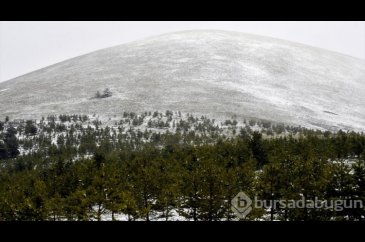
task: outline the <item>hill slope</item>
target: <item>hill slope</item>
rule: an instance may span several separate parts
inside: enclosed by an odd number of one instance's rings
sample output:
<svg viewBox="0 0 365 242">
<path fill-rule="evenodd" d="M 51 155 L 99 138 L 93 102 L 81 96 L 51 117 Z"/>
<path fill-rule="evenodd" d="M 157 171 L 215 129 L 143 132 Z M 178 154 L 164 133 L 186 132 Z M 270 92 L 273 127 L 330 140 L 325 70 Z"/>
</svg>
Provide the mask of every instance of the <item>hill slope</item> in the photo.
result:
<svg viewBox="0 0 365 242">
<path fill-rule="evenodd" d="M 167 110 L 176 110 L 207 115 L 213 118 L 223 118 L 233 116 L 264 119 L 312 128 L 365 130 L 365 61 L 337 53 L 282 40 L 233 32 L 206 30 L 170 33 L 97 51 L 56 64 L 8 81 L 0 83 L 0 115 L 15 118 L 37 118 L 51 114 L 91 114 L 96 113 L 106 117 L 120 114 L 124 111 Z M 108 87 L 113 93 L 113 97 L 101 99 L 92 99 L 95 93 Z"/>
</svg>

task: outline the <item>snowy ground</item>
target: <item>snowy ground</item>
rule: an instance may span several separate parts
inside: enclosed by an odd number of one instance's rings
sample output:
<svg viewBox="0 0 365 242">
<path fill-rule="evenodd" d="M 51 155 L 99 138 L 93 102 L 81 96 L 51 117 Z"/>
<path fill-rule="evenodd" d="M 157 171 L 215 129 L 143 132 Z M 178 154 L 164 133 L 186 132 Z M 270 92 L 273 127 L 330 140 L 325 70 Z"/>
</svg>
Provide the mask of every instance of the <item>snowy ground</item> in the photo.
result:
<svg viewBox="0 0 365 242">
<path fill-rule="evenodd" d="M 365 131 L 365 61 L 325 50 L 276 39 L 233 32 L 200 30 L 172 33 L 154 37 L 98 51 L 62 62 L 0 84 L 0 114 L 14 118 L 38 118 L 49 114 L 96 113 L 105 118 L 121 115 L 124 111 L 163 110 L 175 110 L 224 119 L 236 114 L 240 118 L 256 118 L 313 128 L 332 130 L 339 129 L 361 131 Z M 101 99 L 92 99 L 97 90 L 101 91 L 108 87 L 113 93 L 113 97 Z"/>
<path fill-rule="evenodd" d="M 170 218 L 169 216 L 168 221 L 187 221 L 188 219 L 178 214 L 179 213 L 175 210 L 172 210 L 170 213 Z M 152 221 L 167 221 L 165 220 L 167 219 L 162 217 L 162 213 L 155 212 L 151 214 L 150 219 Z M 114 219 L 117 221 L 128 221 L 128 215 L 121 213 L 119 214 L 114 214 Z M 113 213 L 109 212 L 102 215 L 101 218 L 102 221 L 112 221 L 112 214 Z M 139 218 L 140 219 L 136 219 L 136 221 L 145 221 L 145 219 Z M 97 219 L 93 219 L 94 221 Z"/>
</svg>

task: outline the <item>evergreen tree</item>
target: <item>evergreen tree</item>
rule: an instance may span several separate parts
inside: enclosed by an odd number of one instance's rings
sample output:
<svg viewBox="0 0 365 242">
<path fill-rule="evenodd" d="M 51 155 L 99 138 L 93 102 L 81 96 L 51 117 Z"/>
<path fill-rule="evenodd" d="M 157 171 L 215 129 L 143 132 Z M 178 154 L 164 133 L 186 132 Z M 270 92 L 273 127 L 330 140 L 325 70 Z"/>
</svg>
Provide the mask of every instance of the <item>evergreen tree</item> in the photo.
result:
<svg viewBox="0 0 365 242">
<path fill-rule="evenodd" d="M 328 219 L 327 209 L 320 209 L 308 208 L 306 200 L 310 200 L 314 201 L 316 197 L 320 200 L 326 200 L 326 191 L 328 187 L 330 180 L 331 175 L 328 162 L 314 157 L 306 160 L 300 159 L 294 159 L 294 165 L 293 174 L 295 178 L 293 182 L 294 188 L 296 192 L 299 196 L 298 199 L 304 199 L 305 205 L 304 209 L 298 208 L 291 212 L 291 219 L 296 220 L 317 220 L 321 219 L 324 220 Z"/>
<path fill-rule="evenodd" d="M 142 155 L 141 157 L 137 157 L 133 162 L 130 172 L 131 177 L 131 181 L 133 189 L 133 194 L 135 194 L 137 207 L 138 212 L 140 216 L 145 218 L 145 220 L 149 222 L 154 200 L 156 199 L 157 191 L 157 176 L 158 172 L 155 163 L 148 159 Z"/>
<path fill-rule="evenodd" d="M 27 135 L 35 135 L 37 132 L 37 128 L 34 124 L 32 120 L 27 120 L 26 123 L 25 130 L 24 130 Z"/>
<path fill-rule="evenodd" d="M 17 131 L 16 130 L 14 127 L 9 127 L 6 132 L 4 141 L 5 143 L 6 148 L 8 152 L 8 157 L 10 158 L 12 158 L 16 157 L 19 153 L 19 149 L 18 151 L 19 146 L 17 137 L 16 136 Z"/>
<path fill-rule="evenodd" d="M 223 217 L 224 211 L 224 191 L 223 171 L 223 167 L 218 165 L 212 160 L 209 159 L 202 162 L 199 168 L 199 174 L 202 180 L 201 188 L 199 196 L 198 211 L 199 215 L 197 216 L 202 220 L 211 221 L 215 220 L 219 220 Z"/>
<path fill-rule="evenodd" d="M 104 98 L 111 97 L 112 96 L 112 92 L 108 89 L 110 88 L 106 88 L 103 92 L 102 98 L 103 97 Z"/>
<path fill-rule="evenodd" d="M 259 179 L 258 188 L 259 194 L 258 194 L 260 199 L 270 201 L 270 205 L 274 205 L 274 200 L 277 200 L 281 198 L 280 189 L 281 191 L 280 183 L 278 179 L 279 175 L 281 171 L 279 162 L 275 161 L 270 163 L 263 167 L 263 172 L 259 174 Z M 275 217 L 275 214 L 279 211 L 275 210 L 275 206 L 271 206 L 270 209 L 270 220 L 273 221 Z"/>
<path fill-rule="evenodd" d="M 102 96 L 100 92 L 101 91 L 97 91 L 95 95 L 95 98 L 101 98 Z"/>
<path fill-rule="evenodd" d="M 171 215 L 170 214 L 171 210 L 178 207 L 178 200 L 181 195 L 182 176 L 179 171 L 181 168 L 174 162 L 170 160 L 164 159 L 160 159 L 156 161 L 157 165 L 157 186 L 158 188 L 156 196 L 156 203 L 154 207 L 157 211 L 162 211 L 162 217 L 167 221 Z"/>
<path fill-rule="evenodd" d="M 348 200 L 352 200 L 354 195 L 354 191 L 353 187 L 355 186 L 353 176 L 351 173 L 351 168 L 343 159 L 339 159 L 341 160 L 332 165 L 331 178 L 328 190 L 328 195 L 330 199 L 337 200 L 341 200 L 343 201 Z M 351 209 L 342 208 L 345 210 L 339 211 L 334 211 L 333 213 L 338 219 L 342 219 L 346 216 L 351 216 Z"/>
<path fill-rule="evenodd" d="M 188 219 L 192 219 L 195 221 L 197 221 L 199 217 L 199 209 L 201 201 L 200 191 L 201 191 L 203 184 L 201 177 L 201 171 L 199 168 L 199 164 L 200 162 L 194 151 L 193 151 L 191 155 L 186 158 L 182 175 L 184 181 L 182 189 L 183 193 L 181 201 L 179 214 L 183 216 Z"/>
<path fill-rule="evenodd" d="M 353 208 L 352 210 L 354 218 L 358 220 L 364 220 L 365 218 L 365 161 L 364 157 L 362 155 L 362 160 L 358 160 L 356 163 L 353 167 L 354 172 L 353 177 L 355 186 L 353 199 L 359 200 L 362 201 L 362 207 Z"/>
<path fill-rule="evenodd" d="M 267 153 L 263 145 L 262 139 L 262 135 L 258 132 L 255 131 L 252 136 L 252 138 L 250 141 L 250 147 L 252 151 L 253 155 L 257 161 L 258 162 L 258 166 L 261 167 L 267 163 L 268 163 L 268 158 Z"/>
<path fill-rule="evenodd" d="M 7 148 L 5 144 L 1 139 L 0 142 L 0 160 L 5 159 L 7 159 L 8 155 L 8 153 Z"/>
<path fill-rule="evenodd" d="M 64 202 L 64 211 L 65 215 L 68 220 L 72 220 L 85 221 L 90 219 L 90 214 L 89 216 L 88 212 L 91 206 L 90 203 L 89 199 L 85 190 L 81 188 L 78 188 L 68 196 L 66 198 Z"/>
</svg>

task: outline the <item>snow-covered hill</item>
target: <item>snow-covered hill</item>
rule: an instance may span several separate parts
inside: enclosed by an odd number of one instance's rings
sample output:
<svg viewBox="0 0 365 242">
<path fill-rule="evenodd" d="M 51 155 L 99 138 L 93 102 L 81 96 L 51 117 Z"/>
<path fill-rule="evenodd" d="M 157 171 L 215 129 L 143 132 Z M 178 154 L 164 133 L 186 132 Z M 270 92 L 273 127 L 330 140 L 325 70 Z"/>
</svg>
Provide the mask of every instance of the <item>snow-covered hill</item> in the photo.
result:
<svg viewBox="0 0 365 242">
<path fill-rule="evenodd" d="M 0 115 L 15 118 L 37 118 L 51 114 L 96 114 L 107 117 L 121 115 L 125 111 L 139 112 L 146 110 L 179 110 L 200 115 L 206 115 L 210 118 L 223 119 L 237 115 L 237 119 L 250 118 L 264 119 L 293 125 L 334 130 L 339 129 L 365 131 L 365 61 L 337 53 L 282 40 L 234 32 L 205 30 L 172 33 L 149 38 L 97 51 L 56 64 L 0 84 Z M 98 90 L 101 91 L 108 87 L 113 93 L 113 97 L 98 99 L 92 98 Z"/>
</svg>

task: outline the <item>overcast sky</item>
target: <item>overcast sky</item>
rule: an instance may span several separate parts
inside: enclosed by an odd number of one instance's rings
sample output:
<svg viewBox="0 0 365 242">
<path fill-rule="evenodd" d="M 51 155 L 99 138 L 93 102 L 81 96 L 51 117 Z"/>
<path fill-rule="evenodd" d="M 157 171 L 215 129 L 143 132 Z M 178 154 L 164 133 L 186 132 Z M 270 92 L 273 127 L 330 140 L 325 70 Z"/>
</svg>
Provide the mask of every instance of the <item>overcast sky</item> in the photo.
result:
<svg viewBox="0 0 365 242">
<path fill-rule="evenodd" d="M 96 50 L 154 35 L 182 30 L 201 29 L 210 29 L 231 30 L 274 37 L 294 41 L 339 52 L 360 58 L 365 59 L 365 21 L 361 22 L 243 22 L 194 22 L 189 22 L 0 22 L 0 82 L 19 76 L 38 69 L 70 58 Z"/>
</svg>

